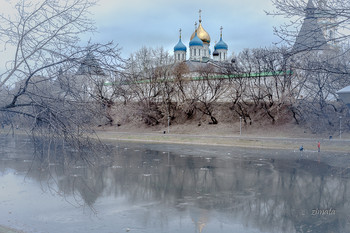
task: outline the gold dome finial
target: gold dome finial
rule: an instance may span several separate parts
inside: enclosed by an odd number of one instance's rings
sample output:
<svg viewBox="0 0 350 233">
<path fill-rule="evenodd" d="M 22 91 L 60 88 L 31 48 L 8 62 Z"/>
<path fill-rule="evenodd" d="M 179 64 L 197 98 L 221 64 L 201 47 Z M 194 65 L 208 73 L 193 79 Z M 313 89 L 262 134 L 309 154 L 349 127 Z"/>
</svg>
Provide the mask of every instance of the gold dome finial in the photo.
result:
<svg viewBox="0 0 350 233">
<path fill-rule="evenodd" d="M 202 12 L 200 8 L 199 10 L 199 22 L 200 24 L 202 20 L 201 19 L 201 12 Z"/>
<path fill-rule="evenodd" d="M 220 38 L 222 38 L 222 33 L 223 27 L 221 25 L 220 30 Z"/>
<path fill-rule="evenodd" d="M 180 27 L 179 32 L 179 38 L 181 41 L 181 35 L 182 29 Z"/>
<path fill-rule="evenodd" d="M 210 37 L 208 33 L 206 32 L 202 26 L 201 21 L 202 23 L 201 16 L 201 12 L 203 11 L 199 10 L 199 25 L 197 29 L 197 21 L 195 24 L 195 30 L 191 36 L 190 40 L 192 40 L 197 32 L 197 36 L 204 42 L 202 43 L 210 44 Z"/>
</svg>

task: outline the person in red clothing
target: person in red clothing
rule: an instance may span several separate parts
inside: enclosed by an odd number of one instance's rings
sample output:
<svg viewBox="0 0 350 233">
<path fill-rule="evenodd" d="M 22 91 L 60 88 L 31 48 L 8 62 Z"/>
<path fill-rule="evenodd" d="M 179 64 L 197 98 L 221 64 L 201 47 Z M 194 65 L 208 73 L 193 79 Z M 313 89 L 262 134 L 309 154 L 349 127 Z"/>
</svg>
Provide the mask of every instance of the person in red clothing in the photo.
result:
<svg viewBox="0 0 350 233">
<path fill-rule="evenodd" d="M 317 145 L 318 149 L 318 152 L 320 152 L 320 142 L 319 140 Z"/>
</svg>

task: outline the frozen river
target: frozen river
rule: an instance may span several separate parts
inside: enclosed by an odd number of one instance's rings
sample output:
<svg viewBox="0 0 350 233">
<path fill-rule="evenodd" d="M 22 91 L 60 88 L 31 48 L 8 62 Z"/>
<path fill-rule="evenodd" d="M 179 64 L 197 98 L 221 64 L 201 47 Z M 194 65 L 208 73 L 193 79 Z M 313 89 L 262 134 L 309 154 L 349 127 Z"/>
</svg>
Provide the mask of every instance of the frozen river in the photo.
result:
<svg viewBox="0 0 350 233">
<path fill-rule="evenodd" d="M 283 156 L 279 160 L 280 151 L 201 146 L 128 143 L 117 143 L 110 145 L 108 151 L 100 150 L 98 157 L 89 157 L 87 162 L 78 158 L 90 153 L 86 149 L 79 151 L 67 147 L 57 146 L 35 148 L 30 140 L 24 137 L 10 137 L 0 136 L 0 224 L 27 232 L 48 232 L 52 233 L 89 232 L 107 233 L 136 232 L 148 233 L 161 232 L 168 233 L 179 232 L 183 233 L 282 232 L 349 232 L 350 226 L 350 169 L 330 166 L 322 162 L 308 160 L 304 157 L 297 159 L 294 151 L 283 151 Z"/>
</svg>

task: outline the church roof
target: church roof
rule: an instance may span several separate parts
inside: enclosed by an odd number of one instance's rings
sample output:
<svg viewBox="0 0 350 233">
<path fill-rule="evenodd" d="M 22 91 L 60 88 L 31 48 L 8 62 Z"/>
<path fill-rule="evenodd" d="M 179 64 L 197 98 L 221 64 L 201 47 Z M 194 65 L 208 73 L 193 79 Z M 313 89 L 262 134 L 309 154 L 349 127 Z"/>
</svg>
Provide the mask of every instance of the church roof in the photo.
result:
<svg viewBox="0 0 350 233">
<path fill-rule="evenodd" d="M 340 98 L 340 100 L 341 98 L 343 102 L 348 105 L 349 109 L 350 107 L 350 86 L 348 86 L 336 92 Z"/>
<path fill-rule="evenodd" d="M 315 8 L 315 7 L 312 0 L 309 0 L 307 4 L 306 9 L 310 9 Z"/>
<path fill-rule="evenodd" d="M 317 19 L 314 14 L 316 9 L 312 2 L 312 0 L 309 0 L 308 4 L 306 8 L 306 16 L 303 23 L 295 42 L 295 43 L 292 50 L 294 53 L 305 51 L 319 50 L 323 50 L 328 48 L 327 42 L 320 26 Z"/>
<path fill-rule="evenodd" d="M 101 76 L 105 75 L 105 74 L 99 64 L 98 61 L 90 51 L 83 60 L 80 65 L 77 72 L 76 71 L 76 75 L 101 75 Z"/>
<path fill-rule="evenodd" d="M 228 46 L 222 39 L 222 37 L 220 37 L 220 40 L 214 47 L 215 50 L 219 49 L 223 49 L 228 50 Z"/>
<path fill-rule="evenodd" d="M 210 44 L 210 40 L 211 40 L 210 36 L 202 26 L 201 21 L 201 19 L 198 27 L 194 33 L 193 31 L 193 34 L 191 36 L 190 40 L 192 40 L 195 36 L 197 32 L 197 34 L 198 38 L 202 40 L 204 44 L 205 43 Z"/>
<path fill-rule="evenodd" d="M 337 94 L 344 93 L 350 94 L 350 86 L 348 86 L 336 92 Z"/>
<path fill-rule="evenodd" d="M 175 45 L 174 49 L 174 53 L 176 51 L 185 51 L 186 53 L 187 49 L 186 47 L 182 42 L 180 37 L 178 44 L 177 42 L 177 45 Z"/>
<path fill-rule="evenodd" d="M 197 33 L 195 33 L 195 35 L 191 40 L 189 43 L 190 48 L 192 46 L 203 46 L 203 42 L 197 35 Z"/>
<path fill-rule="evenodd" d="M 203 69 L 208 66 L 211 66 L 214 73 L 222 73 L 223 65 L 224 64 L 226 63 L 213 61 L 211 60 L 207 60 L 206 62 L 194 61 L 189 60 L 185 61 L 185 63 L 188 67 L 189 68 L 189 72 L 197 72 L 202 69 Z"/>
</svg>

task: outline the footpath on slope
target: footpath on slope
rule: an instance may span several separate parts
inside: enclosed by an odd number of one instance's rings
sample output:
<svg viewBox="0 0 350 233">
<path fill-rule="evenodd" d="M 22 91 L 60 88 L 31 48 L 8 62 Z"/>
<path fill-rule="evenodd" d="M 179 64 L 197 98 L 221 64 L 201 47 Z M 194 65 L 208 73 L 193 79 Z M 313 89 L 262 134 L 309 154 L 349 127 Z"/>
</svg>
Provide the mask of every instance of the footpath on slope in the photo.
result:
<svg viewBox="0 0 350 233">
<path fill-rule="evenodd" d="M 278 135 L 275 137 L 271 136 L 249 135 L 245 136 L 229 135 L 215 135 L 195 134 L 181 133 L 173 134 L 162 131 L 156 132 L 122 132 L 114 130 L 96 130 L 97 135 L 102 141 L 115 142 L 133 142 L 153 144 L 157 149 L 162 144 L 169 144 L 163 149 L 168 150 L 172 147 L 169 147 L 170 144 L 179 144 L 184 150 L 188 149 L 190 145 L 202 145 L 206 148 L 199 151 L 202 153 L 208 150 L 210 153 L 214 151 L 224 154 L 232 153 L 232 149 L 240 151 L 237 155 L 244 153 L 245 149 L 252 151 L 260 151 L 257 155 L 260 158 L 267 159 L 310 160 L 336 167 L 344 168 L 344 172 L 350 171 L 350 139 L 346 138 L 340 139 L 331 139 L 323 137 L 286 137 Z M 318 142 L 320 142 L 320 147 L 321 153 L 318 153 Z M 179 147 L 175 146 L 173 149 L 179 153 Z M 302 153 L 298 150 L 302 145 L 304 149 Z"/>
<path fill-rule="evenodd" d="M 283 149 L 298 150 L 303 145 L 304 150 L 317 151 L 317 146 L 319 140 L 322 151 L 337 152 L 350 152 L 350 139 L 303 138 L 289 137 L 264 137 L 251 135 L 247 136 L 227 135 L 223 136 L 219 135 L 186 134 L 176 134 L 160 132 L 128 132 L 108 131 L 103 130 L 99 131 L 96 131 L 98 137 L 103 140 L 120 141 L 130 141 L 154 143 L 171 143 L 182 144 L 205 145 L 227 146 L 268 149 Z"/>
</svg>

